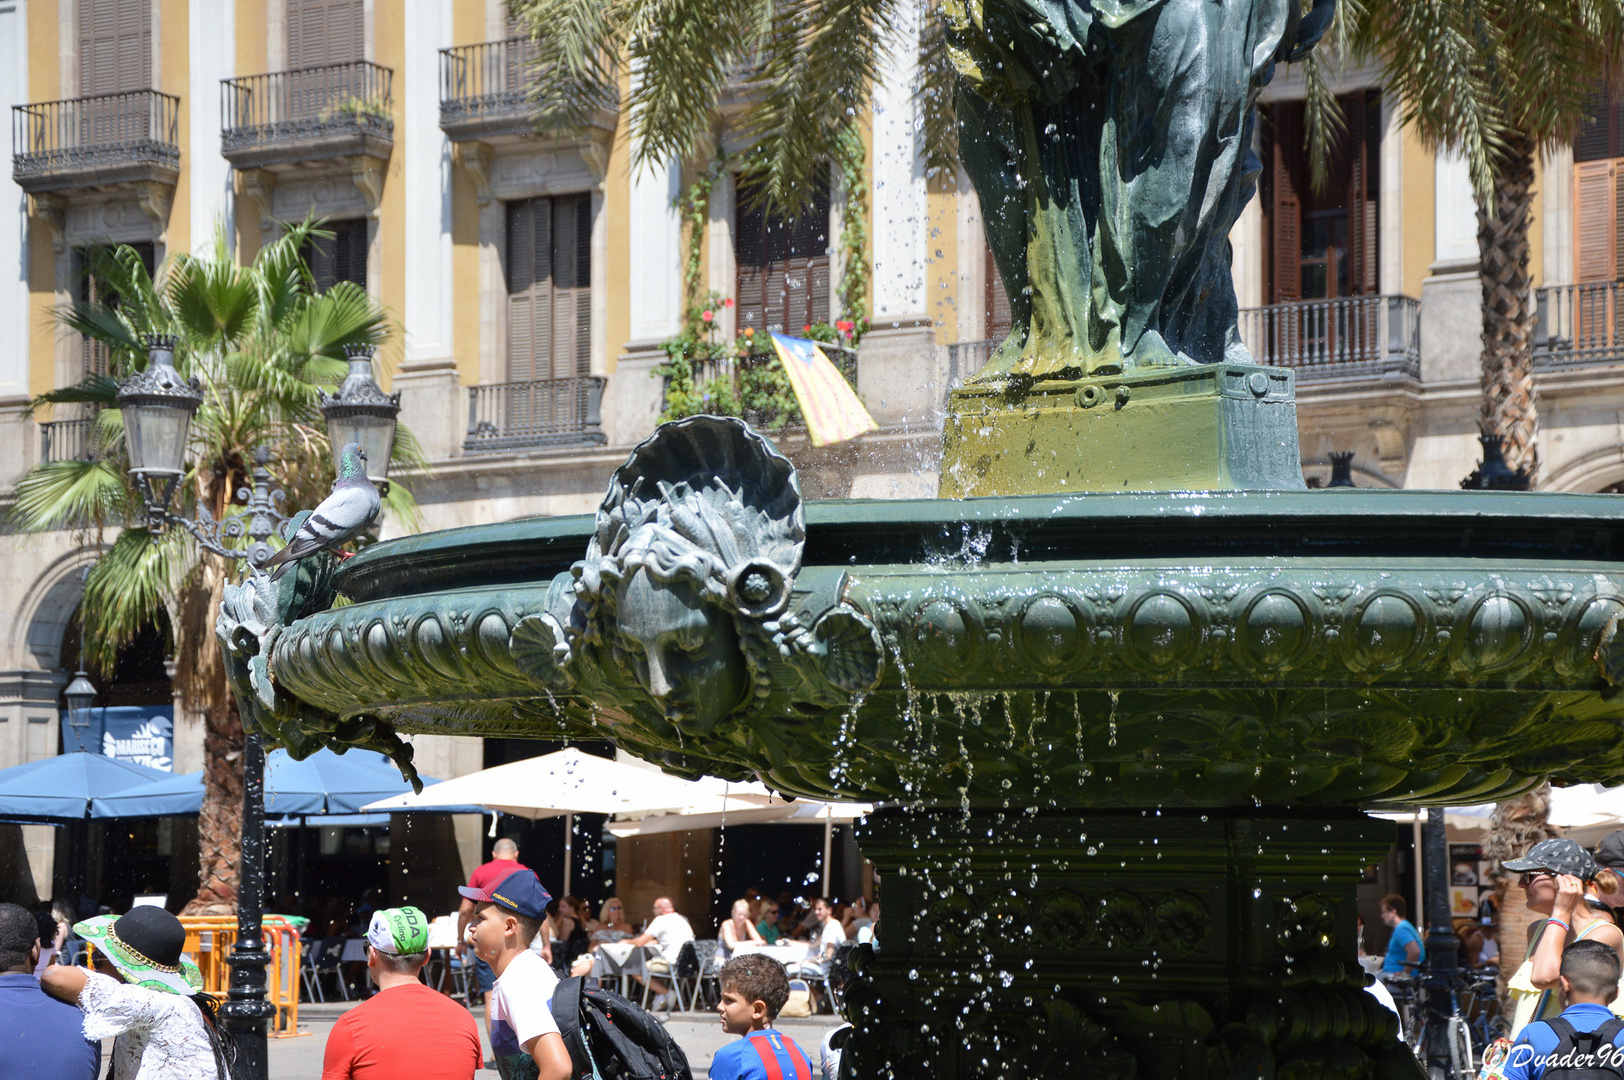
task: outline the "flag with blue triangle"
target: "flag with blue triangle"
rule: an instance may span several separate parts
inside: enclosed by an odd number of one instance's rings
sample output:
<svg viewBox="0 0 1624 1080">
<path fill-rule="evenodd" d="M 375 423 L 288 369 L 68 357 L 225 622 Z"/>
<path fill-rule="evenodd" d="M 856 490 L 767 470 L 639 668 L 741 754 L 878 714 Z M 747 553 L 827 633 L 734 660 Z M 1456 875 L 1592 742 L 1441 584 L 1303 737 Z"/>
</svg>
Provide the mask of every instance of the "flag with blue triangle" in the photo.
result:
<svg viewBox="0 0 1624 1080">
<path fill-rule="evenodd" d="M 879 428 L 844 377 L 814 341 L 790 337 L 774 333 L 771 338 L 801 409 L 812 445 L 819 447 L 848 440 Z"/>
</svg>

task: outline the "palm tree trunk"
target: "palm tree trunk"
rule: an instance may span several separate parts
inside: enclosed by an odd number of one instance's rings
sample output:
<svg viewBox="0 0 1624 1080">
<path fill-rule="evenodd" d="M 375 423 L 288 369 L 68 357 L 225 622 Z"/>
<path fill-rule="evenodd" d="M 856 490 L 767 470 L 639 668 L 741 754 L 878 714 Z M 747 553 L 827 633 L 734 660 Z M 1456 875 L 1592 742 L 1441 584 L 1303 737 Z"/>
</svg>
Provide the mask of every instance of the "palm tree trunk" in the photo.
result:
<svg viewBox="0 0 1624 1080">
<path fill-rule="evenodd" d="M 198 827 L 200 850 L 199 893 L 186 907 L 185 914 L 229 914 L 235 912 L 239 880 L 243 786 L 244 730 L 234 698 L 224 710 L 205 714 L 205 745 L 204 796 Z"/>
<path fill-rule="evenodd" d="M 205 721 L 204 772 L 204 798 L 199 818 L 199 892 L 185 909 L 187 914 L 230 914 L 235 912 L 239 875 L 245 734 L 237 704 L 228 689 L 223 662 L 214 633 L 214 620 L 230 572 L 222 560 L 205 554 L 180 597 L 181 617 L 176 624 L 184 628 L 185 640 L 177 641 L 177 681 L 188 704 L 202 713 Z"/>
<path fill-rule="evenodd" d="M 1483 849 L 1484 859 L 1491 863 L 1498 906 L 1499 943 L 1501 957 L 1499 987 L 1502 1004 L 1506 1003 L 1506 983 L 1521 963 L 1527 943 L 1527 928 L 1531 919 L 1524 903 L 1526 893 L 1500 868 L 1504 862 L 1521 856 L 1540 841 L 1558 836 L 1559 832 L 1549 824 L 1550 788 L 1548 783 L 1523 796 L 1498 804 L 1490 819 L 1489 835 Z"/>
<path fill-rule="evenodd" d="M 1537 486 L 1538 448 L 1538 405 L 1532 365 L 1533 301 L 1529 263 L 1529 233 L 1532 217 L 1535 143 L 1520 136 L 1496 160 L 1494 206 L 1478 208 L 1483 337 L 1480 422 L 1484 433 L 1501 436 L 1507 464 L 1513 469 L 1526 468 L 1531 483 Z"/>
</svg>

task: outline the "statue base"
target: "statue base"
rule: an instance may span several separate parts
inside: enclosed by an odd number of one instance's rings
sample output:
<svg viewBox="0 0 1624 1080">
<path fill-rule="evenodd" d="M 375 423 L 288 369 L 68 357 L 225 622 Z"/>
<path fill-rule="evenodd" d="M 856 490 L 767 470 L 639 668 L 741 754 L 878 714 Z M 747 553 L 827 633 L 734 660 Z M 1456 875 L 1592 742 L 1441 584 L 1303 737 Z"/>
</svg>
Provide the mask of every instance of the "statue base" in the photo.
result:
<svg viewBox="0 0 1624 1080">
<path fill-rule="evenodd" d="M 1294 373 L 1289 369 L 1229 362 L 1194 366 L 1142 369 L 1118 375 L 1040 381 L 1033 384 L 967 384 L 954 390 L 949 398 L 939 496 L 943 498 L 1051 493 L 1247 489 L 1303 489 L 1294 398 Z"/>
<path fill-rule="evenodd" d="M 842 1076 L 990 1080 L 1073 1077 L 1103 1080 L 1237 1080 L 1343 1077 L 1367 1080 L 1421 1080 L 1421 1069 L 1398 1037 L 1396 1017 L 1362 989 L 1367 979 L 1356 958 L 1356 888 L 1363 865 L 1382 858 L 1392 840 L 1392 826 L 1357 812 L 1122 811 L 1075 813 L 1024 810 L 916 811 L 892 807 L 870 816 L 859 828 L 860 847 L 884 877 L 877 947 L 860 946 L 852 958 L 844 1009 L 855 1025 L 842 1062 Z"/>
</svg>

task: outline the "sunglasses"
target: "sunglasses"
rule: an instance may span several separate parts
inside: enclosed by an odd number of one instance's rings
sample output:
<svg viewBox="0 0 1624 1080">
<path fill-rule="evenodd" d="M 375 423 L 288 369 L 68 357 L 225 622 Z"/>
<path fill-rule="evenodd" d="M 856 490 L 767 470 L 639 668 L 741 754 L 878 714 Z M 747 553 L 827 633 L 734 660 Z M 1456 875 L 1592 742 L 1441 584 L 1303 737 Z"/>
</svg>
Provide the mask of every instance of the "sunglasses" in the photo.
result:
<svg viewBox="0 0 1624 1080">
<path fill-rule="evenodd" d="M 1522 874 L 1519 879 L 1519 886 L 1526 889 L 1529 884 L 1542 877 L 1549 877 L 1554 879 L 1557 875 L 1553 872 L 1545 870 L 1529 871 Z"/>
</svg>

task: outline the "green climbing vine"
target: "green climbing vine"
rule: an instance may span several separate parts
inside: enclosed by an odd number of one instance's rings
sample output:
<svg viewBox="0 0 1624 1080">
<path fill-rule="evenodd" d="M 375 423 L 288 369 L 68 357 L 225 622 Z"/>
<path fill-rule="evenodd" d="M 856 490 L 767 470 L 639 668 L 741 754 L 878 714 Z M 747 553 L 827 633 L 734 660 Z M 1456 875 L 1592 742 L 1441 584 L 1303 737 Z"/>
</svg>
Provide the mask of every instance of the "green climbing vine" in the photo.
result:
<svg viewBox="0 0 1624 1080">
<path fill-rule="evenodd" d="M 667 358 L 653 373 L 665 380 L 663 422 L 699 414 L 742 416 L 757 426 L 774 432 L 800 420 L 799 405 L 769 342 L 751 326 L 739 331 L 731 341 L 720 338 L 718 325 L 725 310 L 734 307 L 734 298 L 704 287 L 703 244 L 715 185 L 734 161 L 721 151 L 674 200 L 687 235 L 683 272 L 684 309 L 681 331 L 660 344 Z M 839 246 L 843 269 L 836 292 L 842 318 L 800 327 L 801 336 L 853 351 L 868 328 L 868 211 L 865 149 L 855 123 L 845 129 L 835 148 L 834 162 L 840 173 L 846 196 Z M 845 369 L 849 352 L 830 356 Z"/>
</svg>

